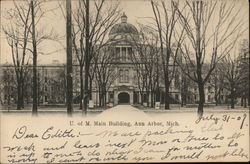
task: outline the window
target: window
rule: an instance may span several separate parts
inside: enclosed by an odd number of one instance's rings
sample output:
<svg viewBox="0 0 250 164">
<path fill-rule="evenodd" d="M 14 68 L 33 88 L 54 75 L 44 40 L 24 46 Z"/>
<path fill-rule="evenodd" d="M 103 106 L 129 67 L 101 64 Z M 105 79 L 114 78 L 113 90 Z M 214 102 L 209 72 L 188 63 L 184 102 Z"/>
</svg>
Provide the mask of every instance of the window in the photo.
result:
<svg viewBox="0 0 250 164">
<path fill-rule="evenodd" d="M 124 74 L 125 78 L 124 76 L 124 82 L 127 83 L 129 82 L 129 70 L 125 70 L 125 76 Z"/>
<path fill-rule="evenodd" d="M 138 83 L 136 74 L 134 74 L 133 80 L 134 84 L 137 84 Z"/>
<path fill-rule="evenodd" d="M 120 58 L 120 47 L 116 47 L 116 58 L 118 62 Z"/>
<path fill-rule="evenodd" d="M 119 82 L 122 83 L 123 81 L 123 70 L 119 70 Z"/>
<path fill-rule="evenodd" d="M 127 70 L 121 70 L 123 69 L 119 70 L 119 82 L 122 83 L 128 83 L 129 81 L 129 70 L 125 69 Z"/>
<path fill-rule="evenodd" d="M 177 100 L 179 100 L 179 95 L 177 93 L 175 96 L 176 101 Z"/>
<path fill-rule="evenodd" d="M 131 58 L 133 54 L 132 53 L 132 48 L 130 46 L 128 49 L 128 59 L 132 59 Z"/>
<path fill-rule="evenodd" d="M 122 59 L 120 60 L 125 61 L 126 61 L 126 47 L 122 47 Z"/>
</svg>

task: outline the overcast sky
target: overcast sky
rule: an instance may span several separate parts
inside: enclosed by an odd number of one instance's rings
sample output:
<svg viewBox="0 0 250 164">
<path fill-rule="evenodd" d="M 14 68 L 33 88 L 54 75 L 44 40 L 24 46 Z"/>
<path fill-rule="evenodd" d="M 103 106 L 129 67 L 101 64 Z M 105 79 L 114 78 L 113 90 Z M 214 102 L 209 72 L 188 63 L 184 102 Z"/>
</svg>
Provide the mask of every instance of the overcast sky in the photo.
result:
<svg viewBox="0 0 250 164">
<path fill-rule="evenodd" d="M 128 23 L 134 24 L 136 26 L 137 21 L 142 23 L 145 22 L 147 17 L 152 17 L 153 14 L 149 0 L 121 0 L 121 5 L 122 11 L 124 11 L 128 17 Z M 64 64 L 66 58 L 66 54 L 64 49 L 62 45 L 56 42 L 49 41 L 45 41 L 38 50 L 42 51 L 45 54 L 50 54 L 48 55 L 39 55 L 38 60 L 38 64 L 43 64 L 50 63 L 54 60 L 58 60 Z M 61 36 L 65 35 L 65 20 L 59 7 L 52 12 L 48 13 L 42 22 L 43 25 L 46 25 L 46 29 L 53 29 Z M 0 63 L 12 63 L 11 56 L 11 50 L 9 46 L 1 29 L 1 54 Z M 3 0 L 5 1 L 0 1 L 1 5 L 1 25 L 3 25 L 8 21 L 4 19 L 4 15 L 6 11 L 13 7 L 13 2 L 10 0 Z M 238 0 L 237 2 L 242 9 L 241 14 L 244 18 L 246 22 L 246 26 L 248 26 L 248 0 Z M 46 9 L 50 9 L 57 8 L 59 1 L 53 0 L 45 3 Z M 60 41 L 65 44 L 64 40 Z M 248 38 L 247 33 L 245 38 Z M 120 21 L 116 23 L 120 23 Z"/>
</svg>

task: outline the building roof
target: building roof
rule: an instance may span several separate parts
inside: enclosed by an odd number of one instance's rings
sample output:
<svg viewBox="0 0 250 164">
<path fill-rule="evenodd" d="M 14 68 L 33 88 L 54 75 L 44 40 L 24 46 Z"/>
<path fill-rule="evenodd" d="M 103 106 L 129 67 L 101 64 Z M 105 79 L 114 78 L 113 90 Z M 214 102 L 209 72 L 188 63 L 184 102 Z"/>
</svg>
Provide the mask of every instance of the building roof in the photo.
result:
<svg viewBox="0 0 250 164">
<path fill-rule="evenodd" d="M 115 24 L 111 29 L 109 35 L 125 34 L 134 34 L 138 35 L 138 32 L 135 26 L 129 23 L 127 23 L 127 17 L 124 12 L 123 15 L 121 17 L 121 23 Z"/>
</svg>

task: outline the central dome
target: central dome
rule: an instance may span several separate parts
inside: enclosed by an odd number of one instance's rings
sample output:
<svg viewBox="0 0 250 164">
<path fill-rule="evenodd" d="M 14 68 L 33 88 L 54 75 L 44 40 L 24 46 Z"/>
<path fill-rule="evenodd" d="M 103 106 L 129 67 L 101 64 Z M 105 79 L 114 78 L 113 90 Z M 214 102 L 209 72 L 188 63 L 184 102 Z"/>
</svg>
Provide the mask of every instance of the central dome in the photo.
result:
<svg viewBox="0 0 250 164">
<path fill-rule="evenodd" d="M 138 32 L 135 26 L 131 24 L 127 23 L 127 17 L 124 12 L 123 15 L 121 17 L 121 23 L 114 25 L 111 29 L 109 35 L 125 34 L 133 34 L 138 35 Z"/>
</svg>

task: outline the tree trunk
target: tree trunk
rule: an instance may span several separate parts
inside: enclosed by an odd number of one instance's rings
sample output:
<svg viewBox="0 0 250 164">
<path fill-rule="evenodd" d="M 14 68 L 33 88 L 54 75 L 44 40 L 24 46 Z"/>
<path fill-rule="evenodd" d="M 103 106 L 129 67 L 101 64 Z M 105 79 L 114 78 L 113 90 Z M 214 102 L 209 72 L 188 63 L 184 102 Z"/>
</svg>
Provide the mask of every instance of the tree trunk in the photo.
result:
<svg viewBox="0 0 250 164">
<path fill-rule="evenodd" d="M 149 107 L 149 91 L 146 91 L 147 103 L 147 107 Z"/>
<path fill-rule="evenodd" d="M 103 106 L 102 105 L 102 95 L 100 91 L 99 92 L 99 107 Z"/>
<path fill-rule="evenodd" d="M 215 105 L 218 106 L 218 96 L 215 92 Z"/>
<path fill-rule="evenodd" d="M 102 107 L 103 98 L 102 94 L 102 90 L 100 86 L 99 89 L 99 107 Z"/>
<path fill-rule="evenodd" d="M 22 89 L 21 94 L 21 108 L 24 109 L 24 81 L 22 77 L 21 91 Z"/>
<path fill-rule="evenodd" d="M 247 108 L 247 99 L 248 98 L 244 97 L 244 108 Z"/>
<path fill-rule="evenodd" d="M 150 103 L 151 101 L 150 106 L 152 109 L 153 107 L 153 98 L 152 89 L 150 92 Z"/>
<path fill-rule="evenodd" d="M 37 49 L 36 40 L 35 23 L 35 17 L 33 0 L 31 2 L 31 9 L 32 25 L 32 36 L 33 52 L 33 102 L 32 113 L 33 115 L 37 115 Z"/>
<path fill-rule="evenodd" d="M 143 97 L 143 92 L 141 90 L 140 94 L 141 98 L 140 104 L 143 105 L 143 101 L 144 95 Z"/>
<path fill-rule="evenodd" d="M 234 104 L 235 96 L 234 91 L 234 87 L 232 87 L 231 90 L 231 109 L 234 109 L 235 107 L 235 102 Z"/>
<path fill-rule="evenodd" d="M 106 107 L 107 102 L 107 98 L 106 91 L 104 91 L 104 107 Z"/>
<path fill-rule="evenodd" d="M 93 79 L 89 78 L 90 79 L 89 84 L 89 100 L 92 100 L 92 80 Z"/>
<path fill-rule="evenodd" d="M 204 84 L 201 82 L 198 83 L 199 96 L 199 100 L 198 111 L 198 115 L 201 116 L 203 115 L 203 111 L 205 100 L 205 99 Z"/>
<path fill-rule="evenodd" d="M 40 91 L 40 80 L 38 76 L 37 83 L 37 106 L 41 105 L 40 104 L 40 100 L 39 102 L 41 94 Z M 52 101 L 55 102 L 55 99 Z"/>
<path fill-rule="evenodd" d="M 20 84 L 21 86 L 20 82 L 18 82 L 17 87 L 17 110 L 21 110 L 22 106 L 21 101 L 22 94 L 21 96 L 21 88 Z M 20 81 L 19 79 L 18 81 Z"/>
<path fill-rule="evenodd" d="M 218 104 L 221 104 L 221 90 L 220 90 L 217 96 Z"/>
<path fill-rule="evenodd" d="M 181 98 L 181 107 L 185 106 L 184 105 L 184 97 L 182 93 Z"/>
<path fill-rule="evenodd" d="M 170 105 L 169 101 L 170 103 L 170 98 L 169 93 L 170 95 L 169 91 L 170 83 L 169 85 L 168 79 L 165 78 L 164 82 L 165 80 L 165 101 L 164 99 L 165 103 L 165 109 L 168 109 L 166 110 L 170 109 Z"/>
<path fill-rule="evenodd" d="M 99 107 L 101 107 L 101 89 L 99 84 L 98 89 L 99 98 L 98 96 L 99 102 Z"/>
<path fill-rule="evenodd" d="M 84 109 L 83 108 L 83 97 L 84 93 L 83 78 L 83 67 L 84 66 L 80 65 L 80 110 Z"/>
<path fill-rule="evenodd" d="M 89 31 L 90 33 L 89 28 L 89 0 L 87 0 L 86 3 L 86 21 L 85 19 L 86 25 L 85 27 L 86 31 L 86 35 L 85 40 L 86 38 L 85 54 L 85 77 L 84 92 L 85 90 L 84 99 L 84 111 L 85 115 L 87 114 L 88 102 L 89 93 L 88 89 L 89 89 L 88 83 L 89 79 L 88 81 L 89 73 L 89 57 L 90 51 L 89 53 L 90 48 L 90 44 L 89 42 L 90 36 Z"/>
<path fill-rule="evenodd" d="M 66 3 L 66 33 L 67 51 L 67 80 L 66 84 L 67 92 L 67 112 L 68 116 L 71 116 L 73 112 L 73 89 L 72 74 L 73 70 L 72 65 L 72 32 L 71 23 L 72 25 L 71 16 L 71 0 L 67 0 Z"/>
<path fill-rule="evenodd" d="M 217 80 L 215 83 L 215 105 L 218 106 L 218 93 L 217 82 L 216 84 Z"/>
<path fill-rule="evenodd" d="M 21 69 L 20 76 L 20 83 L 21 91 L 20 95 L 21 93 L 20 98 L 20 104 L 22 109 L 24 109 L 24 81 L 23 72 Z"/>
<path fill-rule="evenodd" d="M 160 102 L 160 91 L 158 83 L 157 82 L 156 95 L 156 100 L 154 101 L 159 102 Z"/>
</svg>

